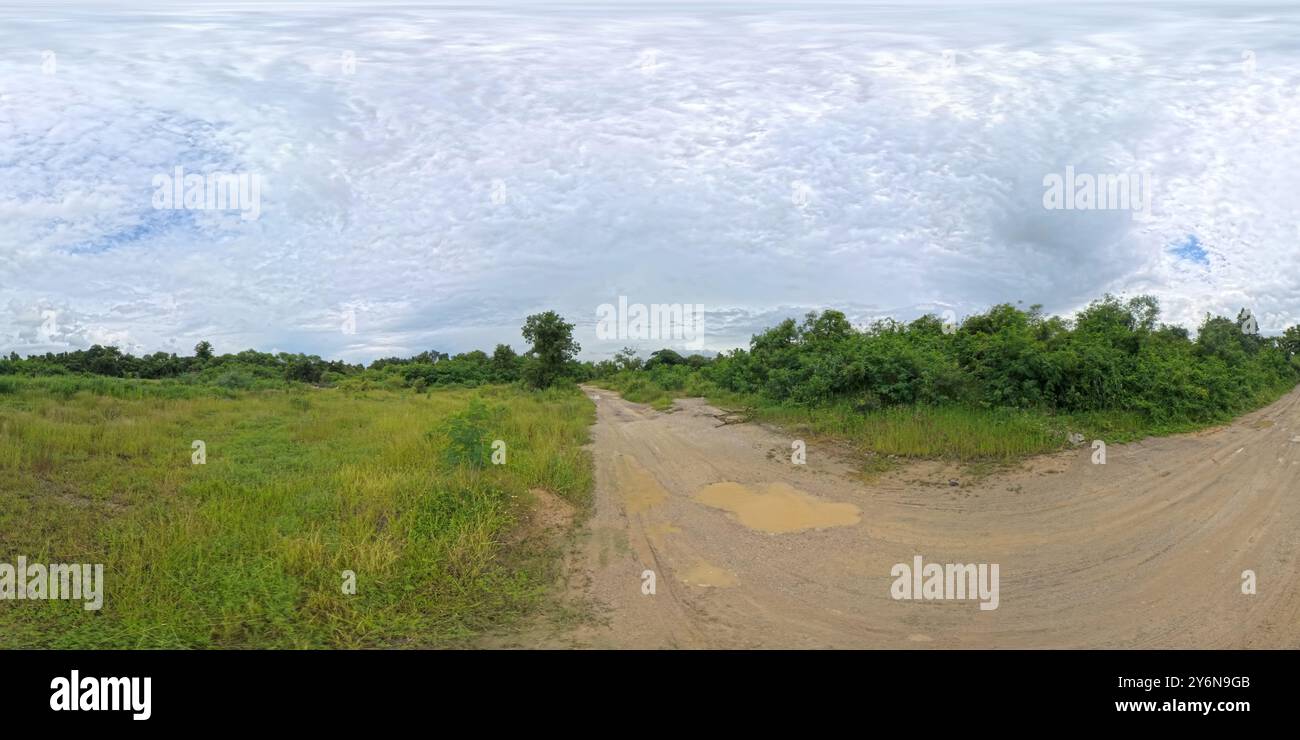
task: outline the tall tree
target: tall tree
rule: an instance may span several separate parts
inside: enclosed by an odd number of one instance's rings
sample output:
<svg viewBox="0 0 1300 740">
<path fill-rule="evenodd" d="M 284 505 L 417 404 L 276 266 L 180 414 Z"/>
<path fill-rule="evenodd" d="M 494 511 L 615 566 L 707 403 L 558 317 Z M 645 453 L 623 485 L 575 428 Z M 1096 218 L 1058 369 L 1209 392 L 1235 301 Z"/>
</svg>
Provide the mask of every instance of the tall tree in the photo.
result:
<svg viewBox="0 0 1300 740">
<path fill-rule="evenodd" d="M 574 325 L 566 322 L 554 310 L 542 313 L 528 316 L 522 328 L 522 336 L 533 345 L 528 353 L 530 360 L 525 369 L 525 379 L 534 387 L 545 388 L 555 383 L 564 373 L 566 364 L 580 351 L 580 346 L 572 337 Z"/>
</svg>

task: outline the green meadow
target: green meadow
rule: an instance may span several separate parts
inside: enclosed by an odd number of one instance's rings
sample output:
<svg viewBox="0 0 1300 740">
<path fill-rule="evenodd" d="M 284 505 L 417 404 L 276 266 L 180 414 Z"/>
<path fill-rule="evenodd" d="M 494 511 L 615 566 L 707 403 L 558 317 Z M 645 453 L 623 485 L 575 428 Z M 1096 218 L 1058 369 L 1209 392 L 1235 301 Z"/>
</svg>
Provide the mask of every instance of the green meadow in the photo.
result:
<svg viewBox="0 0 1300 740">
<path fill-rule="evenodd" d="M 356 391 L 301 386 L 280 390 L 245 391 L 164 381 L 58 376 L 0 378 L 0 562 L 101 563 L 105 566 L 104 604 L 99 611 L 86 611 L 81 601 L 0 600 L 0 648 L 321 648 L 452 646 L 512 624 L 546 606 L 557 571 L 562 534 L 537 528 L 530 515 L 542 495 L 567 501 L 579 518 L 589 504 L 592 479 L 586 444 L 594 412 L 590 401 L 574 388 L 532 392 L 505 385 L 473 389 Z M 504 465 L 491 461 L 495 440 L 504 442 Z M 205 464 L 194 464 L 195 440 L 205 443 Z M 346 570 L 355 574 L 355 593 L 345 593 Z"/>
</svg>

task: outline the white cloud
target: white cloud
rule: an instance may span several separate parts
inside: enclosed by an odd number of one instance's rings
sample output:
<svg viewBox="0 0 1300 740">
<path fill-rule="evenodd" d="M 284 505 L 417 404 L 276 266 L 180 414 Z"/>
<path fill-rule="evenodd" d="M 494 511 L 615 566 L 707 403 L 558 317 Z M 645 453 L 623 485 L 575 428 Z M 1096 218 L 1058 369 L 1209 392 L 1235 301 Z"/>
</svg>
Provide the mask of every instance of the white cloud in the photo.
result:
<svg viewBox="0 0 1300 740">
<path fill-rule="evenodd" d="M 577 322 L 589 357 L 618 350 L 594 339 L 595 308 L 624 294 L 636 303 L 705 303 L 710 349 L 744 344 L 754 331 L 812 307 L 842 307 L 852 316 L 909 316 L 944 305 L 964 315 L 997 302 L 1021 300 L 1065 313 L 1106 291 L 1157 294 L 1172 321 L 1193 325 L 1208 311 L 1229 314 L 1250 305 L 1269 330 L 1300 319 L 1300 148 L 1295 144 L 1300 123 L 1300 11 L 1287 6 L 1232 6 L 821 7 L 754 6 L 561 8 L 525 3 L 499 8 L 316 6 L 206 6 L 158 15 L 100 6 L 0 10 L 0 304 L 0 351 L 32 352 L 110 341 L 132 349 L 182 351 L 207 338 L 221 351 L 274 347 L 360 361 L 383 355 L 523 345 L 517 331 L 526 313 L 554 308 Z M 1045 211 L 1041 178 L 1068 165 L 1094 172 L 1150 171 L 1156 179 L 1155 219 L 1139 225 L 1117 212 Z M 260 217 L 152 209 L 152 176 L 180 165 L 193 172 L 250 172 L 263 178 Z M 75 328 L 51 338 L 33 333 L 43 307 L 60 307 Z M 1205 264 L 1187 262 L 1169 251 L 1193 234 L 1206 253 Z M 42 74 L 42 49 L 57 53 L 57 72 Z M 355 334 L 339 330 L 348 309 L 357 315 Z"/>
</svg>

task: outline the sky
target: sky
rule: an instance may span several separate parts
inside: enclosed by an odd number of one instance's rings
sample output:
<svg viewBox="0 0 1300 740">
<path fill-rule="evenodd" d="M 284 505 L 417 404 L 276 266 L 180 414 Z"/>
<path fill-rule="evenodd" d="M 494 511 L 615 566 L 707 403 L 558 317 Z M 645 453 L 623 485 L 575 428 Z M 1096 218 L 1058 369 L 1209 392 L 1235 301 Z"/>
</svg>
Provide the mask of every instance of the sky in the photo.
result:
<svg viewBox="0 0 1300 740">
<path fill-rule="evenodd" d="M 959 318 L 1008 301 L 1068 316 L 1104 294 L 1158 296 L 1167 321 L 1194 328 L 1208 312 L 1231 316 L 1249 307 L 1266 335 L 1300 322 L 1300 6 L 1250 3 L 804 4 L 768 2 L 559 4 L 535 2 L 390 5 L 332 3 L 0 3 L 0 352 L 24 355 L 113 344 L 127 351 L 188 353 L 202 339 L 217 349 L 301 352 L 357 362 L 433 349 L 455 353 L 507 343 L 525 350 L 519 329 L 526 315 L 553 308 L 575 324 L 583 358 L 600 359 L 629 344 L 646 352 L 685 341 L 606 337 L 596 331 L 601 304 L 701 304 L 705 323 L 691 349 L 728 350 L 784 318 L 836 307 L 856 323 L 949 312 Z M 1133 179 L 1133 202 L 1103 209 L 1046 207 L 1047 178 L 1077 173 Z M 197 209 L 163 182 L 179 168 L 188 173 L 241 175 L 256 208 Z"/>
</svg>

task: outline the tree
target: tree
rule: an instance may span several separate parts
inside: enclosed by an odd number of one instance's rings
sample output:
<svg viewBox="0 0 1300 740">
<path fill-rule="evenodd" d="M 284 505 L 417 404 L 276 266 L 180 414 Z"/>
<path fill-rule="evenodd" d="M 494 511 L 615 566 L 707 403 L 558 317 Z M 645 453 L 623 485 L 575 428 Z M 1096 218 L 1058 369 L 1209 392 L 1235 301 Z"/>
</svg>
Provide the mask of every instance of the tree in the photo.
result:
<svg viewBox="0 0 1300 740">
<path fill-rule="evenodd" d="M 1279 341 L 1280 346 L 1286 352 L 1288 357 L 1300 355 L 1300 324 L 1286 329 Z"/>
<path fill-rule="evenodd" d="M 1203 355 L 1217 357 L 1231 364 L 1239 364 L 1251 348 L 1253 337 L 1244 333 L 1239 325 L 1234 321 L 1222 316 L 1210 316 L 1208 314 L 1198 331 L 1197 348 Z"/>
<path fill-rule="evenodd" d="M 613 363 L 618 370 L 624 371 L 641 369 L 643 363 L 635 348 L 630 346 L 626 346 L 614 354 Z"/>
<path fill-rule="evenodd" d="M 580 346 L 572 337 L 574 325 L 566 322 L 554 310 L 542 313 L 528 316 L 521 330 L 524 339 L 532 344 L 528 354 L 530 360 L 525 370 L 525 379 L 536 388 L 546 388 L 555 383 L 564 373 L 566 364 L 580 351 Z"/>
<path fill-rule="evenodd" d="M 851 324 L 842 312 L 835 310 L 827 310 L 819 314 L 813 311 L 806 314 L 805 319 L 800 331 L 802 340 L 815 344 L 824 344 L 841 341 L 853 335 L 854 330 Z"/>
<path fill-rule="evenodd" d="M 208 341 L 204 340 L 199 342 L 194 349 L 196 359 L 205 362 L 212 359 L 213 355 L 213 350 L 212 346 Z"/>
<path fill-rule="evenodd" d="M 668 366 L 685 364 L 686 360 L 680 354 L 670 348 L 665 348 L 651 353 L 650 359 L 645 362 L 645 369 L 649 370 L 659 365 L 668 365 Z"/>
<path fill-rule="evenodd" d="M 285 370 L 285 376 L 287 380 L 311 383 L 319 383 L 323 373 L 321 366 L 311 358 L 302 356 L 297 356 L 290 361 Z"/>
<path fill-rule="evenodd" d="M 491 363 L 493 375 L 497 381 L 512 382 L 519 378 L 519 368 L 518 357 L 515 351 L 507 344 L 498 344 L 493 352 Z"/>
</svg>

